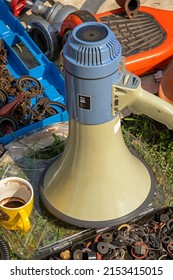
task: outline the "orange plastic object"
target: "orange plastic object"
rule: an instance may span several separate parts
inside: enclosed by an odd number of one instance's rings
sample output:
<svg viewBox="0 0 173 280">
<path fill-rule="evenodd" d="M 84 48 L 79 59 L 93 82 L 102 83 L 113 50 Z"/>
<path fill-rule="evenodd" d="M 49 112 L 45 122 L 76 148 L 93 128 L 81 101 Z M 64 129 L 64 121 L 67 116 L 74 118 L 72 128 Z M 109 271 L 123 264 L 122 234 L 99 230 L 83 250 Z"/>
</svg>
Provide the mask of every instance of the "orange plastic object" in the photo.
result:
<svg viewBox="0 0 173 280">
<path fill-rule="evenodd" d="M 173 62 L 172 62 L 167 66 L 169 67 L 165 70 L 164 75 L 160 83 L 159 88 L 159 97 L 168 102 L 172 104 L 173 104 Z"/>
<path fill-rule="evenodd" d="M 158 46 L 152 49 L 148 49 L 147 51 L 140 52 L 136 54 L 132 55 L 126 57 L 126 69 L 135 74 L 139 76 L 161 69 L 169 63 L 173 56 L 173 25 L 172 21 L 173 15 L 173 11 L 169 11 L 147 7 L 139 7 L 139 12 L 143 12 L 150 15 L 164 30 L 166 34 L 165 40 Z M 64 21 L 59 35 L 63 36 L 68 30 L 72 30 L 77 25 L 82 23 L 81 19 L 77 17 L 77 15 L 70 14 Z M 98 21 L 102 21 L 103 17 L 118 13 L 124 10 L 121 8 L 115 10 L 97 14 L 95 16 Z M 142 29 L 139 29 L 139 32 L 142 32 Z"/>
</svg>

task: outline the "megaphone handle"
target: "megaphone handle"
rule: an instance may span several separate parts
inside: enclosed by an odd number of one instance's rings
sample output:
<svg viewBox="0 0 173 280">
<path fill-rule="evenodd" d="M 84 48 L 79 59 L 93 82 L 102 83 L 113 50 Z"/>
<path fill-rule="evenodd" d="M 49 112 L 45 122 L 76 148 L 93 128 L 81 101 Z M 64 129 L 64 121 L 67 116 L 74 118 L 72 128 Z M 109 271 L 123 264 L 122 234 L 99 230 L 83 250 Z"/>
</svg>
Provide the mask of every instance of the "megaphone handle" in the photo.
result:
<svg viewBox="0 0 173 280">
<path fill-rule="evenodd" d="M 137 95 L 136 93 L 132 103 L 128 106 L 131 110 L 133 113 L 140 114 L 144 114 L 161 123 L 165 124 L 169 129 L 173 129 L 173 105 L 170 104 L 166 101 L 153 94 L 152 94 L 145 90 L 140 86 L 137 91 Z"/>
</svg>

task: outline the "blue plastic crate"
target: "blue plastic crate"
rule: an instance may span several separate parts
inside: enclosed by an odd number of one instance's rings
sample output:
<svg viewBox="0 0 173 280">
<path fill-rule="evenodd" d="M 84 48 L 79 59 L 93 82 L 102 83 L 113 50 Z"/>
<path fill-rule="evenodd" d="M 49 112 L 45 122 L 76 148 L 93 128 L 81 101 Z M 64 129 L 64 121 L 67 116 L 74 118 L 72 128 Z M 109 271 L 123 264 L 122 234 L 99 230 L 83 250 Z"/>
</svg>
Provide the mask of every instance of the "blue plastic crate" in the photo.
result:
<svg viewBox="0 0 173 280">
<path fill-rule="evenodd" d="M 18 19 L 14 17 L 3 0 L 0 0 L 0 37 L 7 52 L 7 66 L 9 71 L 13 76 L 16 80 L 17 79 L 22 76 L 27 75 L 36 78 L 40 83 L 44 91 L 44 96 L 49 98 L 51 102 L 52 101 L 57 101 L 65 105 L 64 94 L 64 79 L 61 74 L 61 73 L 53 62 L 50 62 L 47 58 L 33 41 L 27 33 L 25 29 Z M 35 130 L 54 123 L 59 122 L 68 121 L 68 116 L 67 111 L 62 109 L 58 108 L 58 113 L 52 116 L 28 125 L 22 126 L 17 130 L 0 138 L 0 144 L 1 142 L 4 146 L 16 138 L 17 138 Z M 27 57 L 25 54 L 26 51 Z"/>
</svg>

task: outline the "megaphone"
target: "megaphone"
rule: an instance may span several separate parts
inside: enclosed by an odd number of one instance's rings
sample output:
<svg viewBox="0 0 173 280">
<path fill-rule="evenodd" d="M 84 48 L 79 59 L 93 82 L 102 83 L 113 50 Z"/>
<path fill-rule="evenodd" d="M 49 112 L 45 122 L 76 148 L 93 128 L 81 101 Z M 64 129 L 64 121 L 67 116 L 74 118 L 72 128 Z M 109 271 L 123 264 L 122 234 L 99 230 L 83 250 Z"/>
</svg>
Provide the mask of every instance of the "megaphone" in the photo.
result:
<svg viewBox="0 0 173 280">
<path fill-rule="evenodd" d="M 41 198 L 45 206 L 54 216 L 67 223 L 86 228 L 97 228 L 116 225 L 133 219 L 146 209 L 151 202 L 155 193 L 155 176 L 145 162 L 137 155 L 129 150 L 122 136 L 120 112 L 126 105 L 136 114 L 145 114 L 158 121 L 166 124 L 169 128 L 173 128 L 173 106 L 141 88 L 140 78 L 124 69 L 124 65 L 121 55 L 121 46 L 108 26 L 97 22 L 88 22 L 75 27 L 63 49 L 65 76 L 66 98 L 67 109 L 69 114 L 69 132 L 65 149 L 62 155 L 55 159 L 48 167 L 43 174 L 40 189 Z"/>
</svg>

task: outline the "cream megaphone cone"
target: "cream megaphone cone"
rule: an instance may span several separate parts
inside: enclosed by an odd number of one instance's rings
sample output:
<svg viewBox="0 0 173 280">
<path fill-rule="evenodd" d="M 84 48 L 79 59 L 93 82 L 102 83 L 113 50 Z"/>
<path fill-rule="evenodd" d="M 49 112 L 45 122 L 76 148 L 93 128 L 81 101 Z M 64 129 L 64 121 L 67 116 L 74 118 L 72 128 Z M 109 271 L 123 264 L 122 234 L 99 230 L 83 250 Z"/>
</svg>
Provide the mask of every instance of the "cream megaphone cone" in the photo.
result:
<svg viewBox="0 0 173 280">
<path fill-rule="evenodd" d="M 119 112 L 128 105 L 136 114 L 145 114 L 168 125 L 168 127 L 173 127 L 173 106 L 142 89 L 140 78 L 122 69 L 121 56 L 121 47 L 114 34 L 106 25 L 99 23 L 86 23 L 76 27 L 70 36 L 63 50 L 64 56 L 66 99 L 69 116 L 69 133 L 65 150 L 61 156 L 53 161 L 43 175 L 41 183 L 41 197 L 45 206 L 52 214 L 66 222 L 82 227 L 93 228 L 116 225 L 133 218 L 140 214 L 151 203 L 155 190 L 155 177 L 143 160 L 129 150 L 123 140 Z"/>
<path fill-rule="evenodd" d="M 128 220 L 138 214 L 147 207 L 153 196 L 154 186 L 154 179 L 149 170 L 141 161 L 129 151 L 123 139 L 120 124 L 120 119 L 114 119 L 108 123 L 95 126 L 85 125 L 73 120 L 71 122 L 68 141 L 65 151 L 62 156 L 53 162 L 47 171 L 44 178 L 44 196 L 43 201 L 50 212 L 66 222 L 84 227 L 102 227 L 108 225 L 113 225 L 118 222 L 122 222 Z"/>
</svg>

